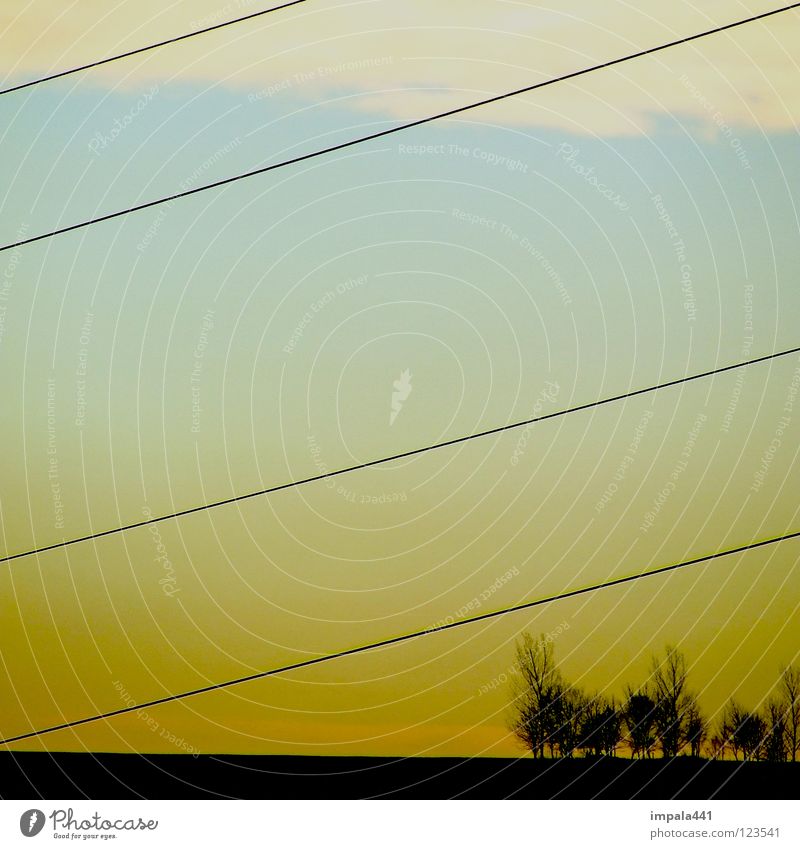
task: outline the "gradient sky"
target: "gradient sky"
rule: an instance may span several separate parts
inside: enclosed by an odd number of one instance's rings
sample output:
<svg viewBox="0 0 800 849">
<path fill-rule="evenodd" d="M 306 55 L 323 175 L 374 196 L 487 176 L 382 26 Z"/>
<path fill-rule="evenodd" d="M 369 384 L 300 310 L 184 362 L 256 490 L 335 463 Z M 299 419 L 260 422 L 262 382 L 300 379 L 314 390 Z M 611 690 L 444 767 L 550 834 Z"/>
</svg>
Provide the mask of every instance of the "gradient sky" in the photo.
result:
<svg viewBox="0 0 800 849">
<path fill-rule="evenodd" d="M 791 13 L 561 85 L 0 255 L 0 515 L 3 552 L 11 553 L 402 451 L 800 344 L 798 68 L 790 48 L 800 36 L 800 15 Z M 485 439 L 10 564 L 0 572 L 0 736 L 9 736 L 433 625 L 467 607 L 473 614 L 798 529 L 798 359 L 792 357 Z M 300 7 L 0 99 L 1 240 L 3 244 L 307 152 L 774 7 L 766 3 L 571 3 L 569 11 L 523 2 L 397 3 L 310 1 Z M 703 709 L 713 716 L 731 695 L 755 707 L 800 650 L 799 544 L 787 543 L 329 664 L 29 741 L 18 748 L 331 754 L 519 754 L 506 728 L 514 640 L 523 629 L 553 634 L 564 674 L 587 689 L 615 694 L 645 679 L 651 654 L 671 641 L 685 650 Z M 137 4 L 6 2 L 0 14 L 0 56 L 7 85 L 256 10 L 256 3 Z M 392 425 L 392 384 L 409 369 L 412 389 Z M 654 502 L 670 481 L 675 484 L 651 520 Z"/>
</svg>

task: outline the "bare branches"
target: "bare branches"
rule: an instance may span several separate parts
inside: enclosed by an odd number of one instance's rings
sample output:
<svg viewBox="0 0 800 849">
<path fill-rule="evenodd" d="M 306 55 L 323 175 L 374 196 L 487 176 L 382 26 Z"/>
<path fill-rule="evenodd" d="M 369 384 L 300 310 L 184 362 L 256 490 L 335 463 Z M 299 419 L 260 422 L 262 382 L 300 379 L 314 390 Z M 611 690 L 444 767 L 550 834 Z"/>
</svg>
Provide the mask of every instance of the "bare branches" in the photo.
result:
<svg viewBox="0 0 800 849">
<path fill-rule="evenodd" d="M 800 748 L 800 669 L 793 665 L 783 670 L 779 692 L 758 712 L 749 712 L 732 698 L 712 732 L 689 685 L 687 663 L 684 654 L 675 646 L 667 645 L 663 654 L 652 656 L 648 680 L 639 688 L 627 687 L 621 704 L 601 694 L 589 695 L 564 679 L 556 663 L 553 640 L 543 634 L 537 639 L 524 632 L 516 645 L 516 662 L 512 679 L 512 715 L 508 724 L 522 744 L 537 758 L 552 757 L 571 758 L 577 753 L 596 757 L 615 756 L 621 743 L 627 744 L 633 758 L 652 758 L 657 751 L 666 759 L 683 755 L 779 762 L 797 759 Z"/>
</svg>

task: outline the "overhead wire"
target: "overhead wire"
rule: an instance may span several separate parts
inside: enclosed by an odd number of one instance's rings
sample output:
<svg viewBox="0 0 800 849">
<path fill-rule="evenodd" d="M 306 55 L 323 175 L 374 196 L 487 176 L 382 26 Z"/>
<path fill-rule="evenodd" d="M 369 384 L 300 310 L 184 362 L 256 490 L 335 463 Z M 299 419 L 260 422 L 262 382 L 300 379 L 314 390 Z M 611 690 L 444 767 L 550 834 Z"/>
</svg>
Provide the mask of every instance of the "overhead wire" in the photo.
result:
<svg viewBox="0 0 800 849">
<path fill-rule="evenodd" d="M 227 185 L 346 149 L 485 106 L 573 79 L 703 38 L 762 20 L 800 7 L 798 2 L 648 48 L 530 85 L 431 115 L 291 158 L 159 198 L 85 220 L 0 246 L 0 253 L 81 229 Z"/>
</svg>

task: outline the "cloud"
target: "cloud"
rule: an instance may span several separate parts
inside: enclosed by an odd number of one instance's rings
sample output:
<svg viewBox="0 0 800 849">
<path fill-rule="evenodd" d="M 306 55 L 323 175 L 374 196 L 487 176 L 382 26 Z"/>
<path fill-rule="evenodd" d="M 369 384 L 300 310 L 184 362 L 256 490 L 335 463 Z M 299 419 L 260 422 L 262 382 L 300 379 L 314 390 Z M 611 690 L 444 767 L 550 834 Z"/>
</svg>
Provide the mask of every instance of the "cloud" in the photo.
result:
<svg viewBox="0 0 800 849">
<path fill-rule="evenodd" d="M 773 8 L 775 3 L 716 0 L 700 4 L 646 0 L 636 4 L 574 0 L 567 9 L 525 0 L 463 0 L 432 3 L 427 0 L 309 0 L 305 4 L 70 78 L 70 83 L 127 89 L 175 79 L 206 87 L 220 85 L 252 97 L 254 103 L 291 95 L 304 101 L 344 105 L 370 115 L 408 119 L 452 108 Z M 800 74 L 793 50 L 800 39 L 800 13 L 788 13 L 469 113 L 463 119 L 526 127 L 554 127 L 573 132 L 611 136 L 645 134 L 671 115 L 716 134 L 722 124 L 740 129 L 796 130 Z M 16 10 L 5 3 L 0 18 L 0 44 L 6 72 L 21 80 L 253 12 L 270 4 L 248 0 L 194 0 L 189 17 L 183 3 L 166 6 L 153 0 L 109 6 L 100 0 L 81 0 L 65 7 L 50 0 L 34 0 Z"/>
</svg>

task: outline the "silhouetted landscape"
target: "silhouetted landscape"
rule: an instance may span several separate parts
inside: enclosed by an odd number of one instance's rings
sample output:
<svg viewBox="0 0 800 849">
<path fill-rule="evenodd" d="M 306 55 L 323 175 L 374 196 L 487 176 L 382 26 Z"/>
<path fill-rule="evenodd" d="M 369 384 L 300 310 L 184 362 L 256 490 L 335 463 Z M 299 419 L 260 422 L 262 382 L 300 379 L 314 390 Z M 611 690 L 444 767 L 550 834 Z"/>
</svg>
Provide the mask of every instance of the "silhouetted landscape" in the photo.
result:
<svg viewBox="0 0 800 849">
<path fill-rule="evenodd" d="M 75 753 L 0 753 L 0 795 L 4 798 L 142 798 L 343 799 L 393 797 L 397 798 L 662 799 L 797 799 L 800 795 L 800 671 L 794 666 L 783 667 L 774 693 L 753 711 L 731 699 L 712 721 L 704 715 L 689 682 L 686 659 L 677 648 L 668 646 L 663 654 L 653 656 L 647 678 L 635 687 L 627 686 L 621 700 L 599 693 L 589 694 L 566 680 L 557 666 L 552 639 L 522 633 L 511 674 L 508 725 L 520 744 L 520 758 L 377 757 Z"/>
<path fill-rule="evenodd" d="M 525 631 L 516 645 L 516 660 L 510 675 L 511 699 L 510 729 L 535 759 L 572 759 L 577 755 L 615 757 L 624 750 L 634 759 L 673 759 L 686 754 L 697 760 L 706 757 L 716 760 L 781 763 L 797 761 L 800 754 L 800 670 L 795 666 L 783 666 L 776 688 L 758 709 L 747 708 L 732 697 L 717 717 L 710 719 L 703 713 L 697 695 L 691 690 L 686 656 L 674 646 L 666 646 L 663 656 L 653 655 L 647 679 L 634 686 L 627 685 L 620 701 L 603 693 L 588 693 L 565 679 L 556 662 L 552 639 L 543 634 L 537 640 Z"/>
</svg>

